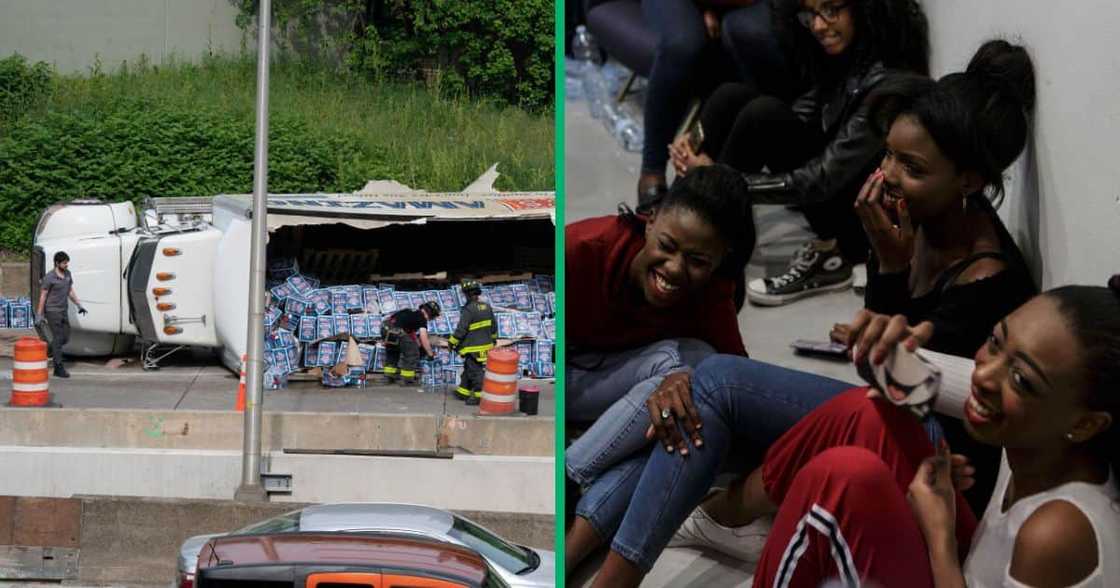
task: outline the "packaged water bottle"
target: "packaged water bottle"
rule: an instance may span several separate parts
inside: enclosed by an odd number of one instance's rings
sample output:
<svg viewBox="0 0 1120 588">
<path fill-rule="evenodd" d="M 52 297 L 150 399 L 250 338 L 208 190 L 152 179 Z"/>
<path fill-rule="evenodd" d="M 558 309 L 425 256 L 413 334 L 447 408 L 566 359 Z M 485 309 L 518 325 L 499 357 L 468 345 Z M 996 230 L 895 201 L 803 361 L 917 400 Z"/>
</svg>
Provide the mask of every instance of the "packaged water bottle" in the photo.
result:
<svg viewBox="0 0 1120 588">
<path fill-rule="evenodd" d="M 589 69 L 594 67 L 600 56 L 599 48 L 594 38 L 584 25 L 579 25 L 572 40 L 572 54 L 574 63 L 566 63 L 566 66 L 571 65 L 575 68 L 569 69 L 569 73 L 581 76 Z"/>
</svg>

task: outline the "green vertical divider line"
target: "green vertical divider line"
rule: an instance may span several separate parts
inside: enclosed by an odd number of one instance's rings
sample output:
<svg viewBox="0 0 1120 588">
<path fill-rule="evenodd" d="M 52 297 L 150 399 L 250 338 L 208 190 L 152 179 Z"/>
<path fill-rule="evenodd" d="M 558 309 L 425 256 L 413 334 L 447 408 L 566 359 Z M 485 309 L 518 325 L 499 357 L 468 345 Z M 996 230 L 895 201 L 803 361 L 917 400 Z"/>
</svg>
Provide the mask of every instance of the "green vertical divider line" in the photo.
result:
<svg viewBox="0 0 1120 588">
<path fill-rule="evenodd" d="M 555 224 L 555 289 L 556 293 L 555 386 L 555 485 L 555 526 L 556 534 L 555 547 L 556 561 L 555 570 L 557 588 L 565 586 L 565 560 L 564 545 L 566 508 L 564 491 L 566 478 L 564 468 L 565 410 L 565 316 L 564 301 L 565 297 L 564 246 L 565 206 L 565 100 L 564 47 L 565 15 L 563 0 L 555 0 L 555 105 L 554 109 L 555 129 L 555 167 L 554 177 L 556 197 Z"/>
</svg>

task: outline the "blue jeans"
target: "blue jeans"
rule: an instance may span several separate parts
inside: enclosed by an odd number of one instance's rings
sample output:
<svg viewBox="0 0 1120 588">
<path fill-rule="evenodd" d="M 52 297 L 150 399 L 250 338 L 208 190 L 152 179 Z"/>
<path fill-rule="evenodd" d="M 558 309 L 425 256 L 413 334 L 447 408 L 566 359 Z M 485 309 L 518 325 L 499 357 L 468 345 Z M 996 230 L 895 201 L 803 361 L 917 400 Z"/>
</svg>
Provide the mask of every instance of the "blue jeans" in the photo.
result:
<svg viewBox="0 0 1120 588">
<path fill-rule="evenodd" d="M 577 515 L 587 519 L 602 537 L 614 537 L 610 548 L 645 571 L 650 569 L 676 530 L 703 499 L 715 478 L 733 439 L 741 438 L 760 448 L 768 447 L 805 415 L 843 391 L 852 388 L 852 384 L 734 356 L 719 355 L 705 360 L 692 376 L 693 401 L 703 423 L 703 447 L 694 450 L 686 457 L 655 447 L 621 463 L 602 475 L 583 497 L 576 509 Z M 940 437 L 939 426 L 930 418 L 930 437 Z"/>
<path fill-rule="evenodd" d="M 606 470 L 649 444 L 644 434 L 650 422 L 645 402 L 667 375 L 694 367 L 716 351 L 709 345 L 696 339 L 671 339 L 657 342 L 637 349 L 609 354 L 581 354 L 568 363 L 566 375 L 566 419 L 574 421 L 596 421 L 589 429 L 568 447 L 565 453 L 565 462 L 569 478 L 584 487 L 588 486 Z"/>
</svg>

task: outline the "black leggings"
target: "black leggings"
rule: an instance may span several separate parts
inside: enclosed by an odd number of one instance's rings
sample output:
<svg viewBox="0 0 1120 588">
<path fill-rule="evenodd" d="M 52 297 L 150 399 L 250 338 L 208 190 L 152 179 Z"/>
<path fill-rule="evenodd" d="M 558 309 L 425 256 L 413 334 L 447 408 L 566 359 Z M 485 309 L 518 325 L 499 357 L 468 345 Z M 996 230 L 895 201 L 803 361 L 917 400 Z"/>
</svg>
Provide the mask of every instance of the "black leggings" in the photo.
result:
<svg viewBox="0 0 1120 588">
<path fill-rule="evenodd" d="M 759 173 L 764 167 L 771 173 L 788 172 L 801 166 L 824 150 L 827 142 L 820 128 L 797 118 L 789 104 L 773 96 L 761 95 L 751 86 L 743 84 L 723 84 L 713 94 L 706 104 L 701 116 L 705 139 L 702 149 L 715 160 L 747 173 Z M 866 260 L 869 246 L 865 233 L 853 209 L 859 186 L 846 187 L 822 202 L 798 206 L 813 230 L 820 239 L 837 239 L 840 250 L 848 261 L 859 263 Z"/>
</svg>

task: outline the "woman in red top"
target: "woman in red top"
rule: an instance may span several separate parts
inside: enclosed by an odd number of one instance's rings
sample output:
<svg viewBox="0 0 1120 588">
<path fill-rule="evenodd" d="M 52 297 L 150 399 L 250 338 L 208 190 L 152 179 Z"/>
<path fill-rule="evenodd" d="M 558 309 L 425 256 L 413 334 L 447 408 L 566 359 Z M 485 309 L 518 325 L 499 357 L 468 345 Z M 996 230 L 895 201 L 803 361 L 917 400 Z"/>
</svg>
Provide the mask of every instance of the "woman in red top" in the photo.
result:
<svg viewBox="0 0 1120 588">
<path fill-rule="evenodd" d="M 570 421 L 594 424 L 566 450 L 567 476 L 585 490 L 584 497 L 593 503 L 595 495 L 614 486 L 609 470 L 635 454 L 648 455 L 646 399 L 660 387 L 688 387 L 688 369 L 715 352 L 746 356 L 738 324 L 733 277 L 742 273 L 754 247 L 755 237 L 746 185 L 740 173 L 726 166 L 702 167 L 678 180 L 649 218 L 623 210 L 621 214 L 584 220 L 566 227 L 566 338 L 568 346 L 566 373 L 566 418 Z M 573 528 L 578 543 L 579 531 L 589 529 L 586 517 L 579 516 Z"/>
</svg>

